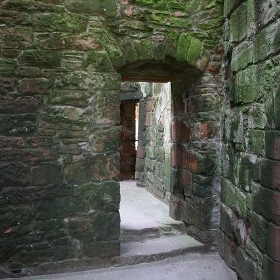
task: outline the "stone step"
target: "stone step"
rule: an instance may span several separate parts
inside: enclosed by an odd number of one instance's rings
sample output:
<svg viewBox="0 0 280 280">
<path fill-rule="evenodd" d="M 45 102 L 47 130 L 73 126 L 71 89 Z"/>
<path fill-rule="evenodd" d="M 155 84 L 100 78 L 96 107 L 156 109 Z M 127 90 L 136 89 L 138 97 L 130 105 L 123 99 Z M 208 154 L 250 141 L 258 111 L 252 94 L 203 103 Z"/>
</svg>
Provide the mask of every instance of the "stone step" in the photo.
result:
<svg viewBox="0 0 280 280">
<path fill-rule="evenodd" d="M 206 253 L 214 250 L 213 249 L 212 246 L 203 244 L 191 237 L 187 235 L 175 235 L 177 236 L 162 237 L 148 240 L 140 242 L 121 242 L 121 254 L 119 257 L 115 257 L 112 261 L 114 266 L 121 266 L 152 262 L 164 259 L 170 257 L 178 256 L 183 254 L 192 253 Z"/>
<path fill-rule="evenodd" d="M 184 223 L 178 223 L 174 224 L 168 224 L 164 225 L 147 227 L 141 228 L 125 228 L 121 227 L 121 231 L 120 240 L 122 242 L 136 242 L 163 237 L 166 236 L 174 236 L 179 235 L 186 234 L 186 231 Z"/>
</svg>

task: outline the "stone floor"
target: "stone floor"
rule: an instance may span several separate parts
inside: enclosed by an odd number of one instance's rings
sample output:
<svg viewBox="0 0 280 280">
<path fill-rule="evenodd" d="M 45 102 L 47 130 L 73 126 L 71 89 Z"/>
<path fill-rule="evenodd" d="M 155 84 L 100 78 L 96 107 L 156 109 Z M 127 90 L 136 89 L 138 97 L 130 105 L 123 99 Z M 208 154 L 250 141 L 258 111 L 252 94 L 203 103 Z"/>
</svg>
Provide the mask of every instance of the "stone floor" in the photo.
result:
<svg viewBox="0 0 280 280">
<path fill-rule="evenodd" d="M 187 235 L 184 230 L 184 223 L 173 220 L 169 216 L 169 210 L 167 205 L 157 199 L 143 188 L 137 187 L 134 181 L 125 181 L 121 183 L 121 204 L 120 208 L 121 220 L 121 256 L 116 258 L 112 267 L 79 272 L 50 275 L 45 276 L 25 277 L 20 279 L 39 279 L 43 280 L 48 279 L 62 279 L 79 280 L 83 279 L 104 280 L 131 280 L 137 278 L 137 280 L 175 280 L 236 280 L 237 278 L 234 272 L 228 268 L 218 254 L 206 246 Z"/>
</svg>

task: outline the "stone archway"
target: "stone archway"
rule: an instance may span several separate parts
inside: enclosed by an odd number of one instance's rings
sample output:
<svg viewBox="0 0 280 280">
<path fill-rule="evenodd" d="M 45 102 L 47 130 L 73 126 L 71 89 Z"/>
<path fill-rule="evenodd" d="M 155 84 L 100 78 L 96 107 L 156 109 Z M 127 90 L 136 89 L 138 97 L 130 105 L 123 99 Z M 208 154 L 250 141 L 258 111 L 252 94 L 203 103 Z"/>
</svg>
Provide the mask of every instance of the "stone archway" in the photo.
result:
<svg viewBox="0 0 280 280">
<path fill-rule="evenodd" d="M 0 260 L 3 267 L 9 271 L 23 267 L 32 267 L 38 272 L 53 270 L 57 265 L 67 267 L 87 261 L 91 264 L 95 260 L 110 258 L 119 254 L 119 186 L 116 181 L 119 171 L 119 160 L 118 149 L 120 134 L 119 94 L 121 75 L 126 78 L 125 69 L 131 71 L 144 65 L 148 69 L 156 69 L 164 79 L 180 79 L 187 75 L 177 77 L 177 73 L 187 71 L 219 71 L 215 58 L 216 45 L 221 37 L 221 3 L 217 1 L 211 5 L 206 1 L 190 1 L 186 3 L 178 0 L 167 4 L 160 1 L 105 1 L 60 0 L 56 1 L 1 1 L 4 25 L 0 32 L 4 37 L 1 47 L 1 120 L 3 124 L 0 131 L 1 195 L 0 199 L 1 211 Z M 195 91 L 186 97 L 183 90 L 184 105 L 189 106 L 197 116 L 203 116 L 202 101 Z M 194 135 L 198 130 L 209 136 L 210 123 L 194 123 Z M 174 123 L 181 118 L 181 113 L 176 113 Z M 179 88 L 174 81 L 174 93 Z M 162 75 L 167 70 L 168 76 Z M 205 93 L 202 86 L 201 93 Z"/>
</svg>

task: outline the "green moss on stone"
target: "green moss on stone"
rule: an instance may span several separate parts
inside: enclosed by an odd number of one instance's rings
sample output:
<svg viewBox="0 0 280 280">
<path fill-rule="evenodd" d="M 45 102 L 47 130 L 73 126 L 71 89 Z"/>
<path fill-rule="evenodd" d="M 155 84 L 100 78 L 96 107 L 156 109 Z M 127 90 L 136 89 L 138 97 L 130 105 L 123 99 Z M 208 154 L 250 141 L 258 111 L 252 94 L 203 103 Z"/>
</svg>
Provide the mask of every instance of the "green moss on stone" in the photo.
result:
<svg viewBox="0 0 280 280">
<path fill-rule="evenodd" d="M 116 16 L 117 14 L 117 10 L 118 8 L 115 0 L 64 0 L 67 9 L 72 12 L 79 13 L 87 14 L 91 14 L 95 15 L 96 13 L 101 15 L 110 16 L 108 17 Z"/>
<path fill-rule="evenodd" d="M 39 14 L 35 15 L 33 23 L 34 28 L 38 31 L 55 31 L 70 32 L 74 33 L 83 32 L 86 30 L 88 18 L 84 16 L 71 14 L 69 13 L 61 13 L 59 14 L 55 13 L 51 13 L 49 14 Z"/>
</svg>

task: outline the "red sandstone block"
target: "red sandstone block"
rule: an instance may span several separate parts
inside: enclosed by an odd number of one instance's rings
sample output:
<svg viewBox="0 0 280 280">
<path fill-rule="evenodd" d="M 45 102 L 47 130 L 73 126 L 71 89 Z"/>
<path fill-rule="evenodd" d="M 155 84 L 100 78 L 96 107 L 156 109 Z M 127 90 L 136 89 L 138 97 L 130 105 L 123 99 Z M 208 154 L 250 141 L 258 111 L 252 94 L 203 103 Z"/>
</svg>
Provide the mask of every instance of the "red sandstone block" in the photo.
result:
<svg viewBox="0 0 280 280">
<path fill-rule="evenodd" d="M 180 146 L 175 144 L 175 145 L 172 146 L 171 151 L 171 161 L 172 167 L 176 168 L 180 167 L 181 163 L 181 150 Z"/>
<path fill-rule="evenodd" d="M 189 154 L 188 157 L 188 169 L 195 173 L 198 173 L 199 169 L 199 164 L 197 159 L 193 154 Z"/>
<path fill-rule="evenodd" d="M 152 113 L 151 112 L 147 112 L 146 115 L 146 124 L 145 122 L 146 126 L 151 126 L 152 120 Z"/>
<path fill-rule="evenodd" d="M 274 225 L 271 224 L 268 228 L 267 241 L 267 249 L 268 255 L 274 259 L 275 261 L 280 262 L 280 229 L 279 225 L 278 227 Z"/>
<path fill-rule="evenodd" d="M 149 100 L 146 104 L 146 112 L 151 112 L 152 110 L 152 102 L 150 101 Z"/>
<path fill-rule="evenodd" d="M 34 113 L 39 112 L 42 110 L 42 106 L 39 101 L 35 98 L 31 97 L 19 98 L 5 97 L 7 98 L 0 99 L 0 114 L 13 114 L 30 113 Z"/>
<path fill-rule="evenodd" d="M 200 130 L 201 140 L 205 140 L 209 138 L 211 138 L 215 135 L 216 131 L 215 130 L 214 123 L 210 122 L 212 123 L 201 123 L 201 128 L 200 126 L 201 132 Z"/>
<path fill-rule="evenodd" d="M 182 170 L 181 173 L 181 183 L 184 188 L 186 188 L 184 187 L 188 188 L 192 186 L 192 173 L 186 170 Z"/>
<path fill-rule="evenodd" d="M 0 93 L 6 93 L 12 90 L 15 86 L 15 79 L 6 78 L 0 77 Z"/>
<path fill-rule="evenodd" d="M 280 190 L 280 162 L 278 161 L 267 160 L 263 160 L 262 164 L 261 175 L 261 181 L 263 185 L 271 189 L 275 189 Z"/>
<path fill-rule="evenodd" d="M 266 156 L 269 158 L 277 160 L 280 160 L 280 132 L 278 131 L 268 131 L 266 134 Z"/>
<path fill-rule="evenodd" d="M 181 125 L 181 139 L 179 139 L 183 142 L 189 141 L 191 137 L 191 128 L 186 125 L 186 124 L 182 122 Z"/>
<path fill-rule="evenodd" d="M 51 82 L 49 80 L 42 78 L 32 78 L 30 79 L 23 79 L 20 83 L 20 91 L 24 94 L 48 94 L 51 92 L 52 86 Z"/>
<path fill-rule="evenodd" d="M 181 151 L 181 167 L 184 169 L 188 169 L 188 153 L 184 146 L 182 146 Z"/>
<path fill-rule="evenodd" d="M 4 136 L 0 136 L 0 148 L 9 148 L 13 149 L 14 148 L 18 148 L 20 149 L 25 147 L 25 145 L 24 141 L 22 137 L 14 137 Z"/>
<path fill-rule="evenodd" d="M 265 218 L 272 221 L 278 226 L 280 226 L 280 192 L 270 190 L 265 188 L 261 188 L 257 193 L 254 198 L 254 210 L 258 213 L 262 214 Z"/>
<path fill-rule="evenodd" d="M 182 103 L 183 103 L 181 99 L 182 98 L 177 97 L 175 99 L 174 97 L 173 104 L 173 110 L 174 116 L 178 116 L 181 115 L 182 111 Z"/>
<path fill-rule="evenodd" d="M 172 121 L 171 136 L 172 142 L 179 142 L 181 137 L 181 122 L 177 120 L 173 122 Z"/>
<path fill-rule="evenodd" d="M 140 145 L 138 145 L 137 150 L 137 158 L 140 159 L 144 158 L 145 156 L 145 147 Z"/>
</svg>

